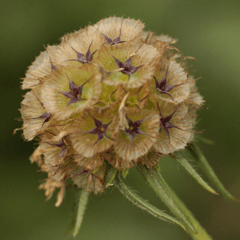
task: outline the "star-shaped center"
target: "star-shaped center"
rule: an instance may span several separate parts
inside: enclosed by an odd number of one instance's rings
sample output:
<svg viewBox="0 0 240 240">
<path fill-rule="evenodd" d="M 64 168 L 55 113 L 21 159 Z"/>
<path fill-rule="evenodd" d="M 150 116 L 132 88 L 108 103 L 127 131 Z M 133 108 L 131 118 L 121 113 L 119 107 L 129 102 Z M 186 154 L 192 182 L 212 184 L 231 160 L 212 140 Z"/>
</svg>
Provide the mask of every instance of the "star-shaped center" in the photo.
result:
<svg viewBox="0 0 240 240">
<path fill-rule="evenodd" d="M 78 87 L 74 82 L 70 80 L 68 76 L 66 75 L 68 79 L 69 83 L 69 87 L 70 91 L 67 91 L 61 92 L 65 97 L 70 98 L 70 99 L 67 106 L 68 106 L 73 103 L 77 103 L 75 102 L 83 100 L 85 99 L 82 99 L 82 91 L 84 86 L 91 78 L 89 79 L 84 83 Z"/>
<path fill-rule="evenodd" d="M 79 62 L 83 64 L 91 62 L 93 58 L 93 56 L 96 52 L 98 50 L 95 50 L 92 54 L 90 50 L 92 43 L 91 41 L 91 44 L 90 44 L 88 49 L 85 55 L 77 51 L 72 47 L 71 47 L 76 54 L 77 55 L 77 59 L 71 59 L 66 61 L 75 61 Z"/>
<path fill-rule="evenodd" d="M 129 79 L 131 74 L 135 73 L 138 69 L 142 67 L 143 65 L 137 67 L 135 66 L 131 66 L 132 64 L 132 57 L 131 57 L 128 59 L 123 63 L 119 60 L 117 59 L 113 56 L 112 56 L 114 59 L 117 67 L 119 68 L 123 68 L 123 70 L 121 70 L 121 72 L 128 75 L 128 79 Z"/>
<path fill-rule="evenodd" d="M 147 134 L 143 132 L 140 128 L 141 123 L 145 120 L 140 120 L 133 122 L 131 119 L 127 118 L 129 127 L 127 128 L 125 128 L 125 132 L 128 133 L 129 136 L 131 140 L 130 144 L 131 146 L 134 139 L 137 134 Z"/>
<path fill-rule="evenodd" d="M 179 106 L 173 111 L 173 113 L 165 117 L 163 117 L 163 116 L 159 108 L 160 107 L 158 107 L 161 118 L 160 121 L 160 132 L 162 128 L 164 130 L 165 130 L 168 136 L 169 142 L 170 145 L 170 136 L 169 129 L 172 128 L 176 128 L 180 130 L 182 130 L 182 129 L 176 126 L 170 122 L 170 121 L 175 113 Z"/>
<path fill-rule="evenodd" d="M 105 38 L 107 44 L 112 45 L 113 45 L 125 42 L 126 41 L 121 41 L 120 39 L 121 33 L 121 29 L 119 35 L 119 36 L 113 40 L 105 35 L 106 34 L 103 34 Z"/>
<path fill-rule="evenodd" d="M 95 120 L 94 121 L 96 127 L 89 131 L 85 132 L 86 133 L 93 134 L 97 135 L 98 139 L 97 139 L 96 143 L 103 139 L 105 137 L 109 139 L 111 139 L 111 138 L 107 136 L 106 132 L 108 127 L 112 121 L 108 122 L 110 123 L 104 124 L 99 120 L 93 117 L 93 116 L 91 117 Z"/>
<path fill-rule="evenodd" d="M 168 92 L 170 91 L 174 88 L 181 85 L 185 84 L 186 83 L 182 83 L 177 85 L 167 85 L 167 79 L 168 67 L 166 71 L 166 72 L 163 78 L 159 81 L 157 80 L 155 76 L 154 76 L 156 87 L 159 93 L 166 94 L 170 96 L 172 100 L 173 102 L 174 100 L 170 93 Z"/>
</svg>

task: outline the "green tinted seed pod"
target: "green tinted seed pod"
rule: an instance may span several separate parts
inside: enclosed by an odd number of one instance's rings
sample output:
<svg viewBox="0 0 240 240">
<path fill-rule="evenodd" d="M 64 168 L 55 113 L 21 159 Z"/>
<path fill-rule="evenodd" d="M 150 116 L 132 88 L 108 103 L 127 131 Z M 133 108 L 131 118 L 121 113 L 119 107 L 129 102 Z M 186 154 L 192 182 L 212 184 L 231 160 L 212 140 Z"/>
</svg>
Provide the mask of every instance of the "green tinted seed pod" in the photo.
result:
<svg viewBox="0 0 240 240">
<path fill-rule="evenodd" d="M 23 133 L 26 140 L 39 139 L 39 146 L 31 157 L 31 161 L 41 165 L 41 169 L 49 174 L 49 182 L 41 185 L 49 194 L 58 186 L 57 181 L 61 182 L 60 189 L 68 178 L 72 179 L 77 186 L 96 193 L 103 190 L 105 186 L 110 186 L 105 182 L 105 175 L 109 177 L 108 171 L 110 166 L 119 170 L 130 168 L 140 163 L 150 168 L 156 166 L 159 158 L 184 148 L 192 141 L 197 108 L 201 106 L 203 102 L 202 98 L 197 91 L 193 77 L 186 70 L 184 61 L 178 61 L 182 57 L 172 45 L 177 40 L 165 35 L 156 36 L 153 32 L 143 32 L 144 24 L 138 20 L 111 17 L 102 20 L 93 25 L 62 37 L 59 45 L 47 47 L 45 52 L 41 53 L 29 69 L 23 82 L 23 89 L 31 89 L 24 97 L 21 110 L 23 122 Z M 91 179 L 93 175 L 98 183 L 94 188 Z"/>
<path fill-rule="evenodd" d="M 85 109 L 91 107 L 97 102 L 102 91 L 101 86 L 101 74 L 98 67 L 90 64 L 85 64 L 81 67 L 71 66 L 61 66 L 57 65 L 56 70 L 52 71 L 49 75 L 42 80 L 41 96 L 43 100 L 43 103 L 47 110 L 47 111 L 52 113 L 53 118 L 60 119 L 66 119 L 72 115 L 72 114 L 81 112 Z"/>
</svg>

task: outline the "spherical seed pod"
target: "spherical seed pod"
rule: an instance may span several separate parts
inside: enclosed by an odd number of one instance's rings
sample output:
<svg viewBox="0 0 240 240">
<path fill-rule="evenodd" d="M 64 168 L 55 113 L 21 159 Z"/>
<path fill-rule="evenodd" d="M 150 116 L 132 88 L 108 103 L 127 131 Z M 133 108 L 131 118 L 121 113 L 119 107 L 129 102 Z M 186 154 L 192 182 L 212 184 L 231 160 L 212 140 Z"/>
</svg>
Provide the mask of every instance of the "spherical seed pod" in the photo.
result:
<svg viewBox="0 0 240 240">
<path fill-rule="evenodd" d="M 126 111 L 126 118 L 128 123 L 128 127 L 125 127 L 125 129 L 118 132 L 116 138 L 117 143 L 114 147 L 114 151 L 116 152 L 119 157 L 128 161 L 135 160 L 141 156 L 147 153 L 148 151 L 153 145 L 156 142 L 160 124 L 159 121 L 159 117 L 158 112 L 145 110 L 139 113 L 131 111 Z"/>
<path fill-rule="evenodd" d="M 148 82 L 155 71 L 157 62 L 159 58 L 159 54 L 157 50 L 153 47 L 142 43 L 141 41 L 137 40 L 138 41 L 133 41 L 115 45 L 103 45 L 96 55 L 95 63 L 102 67 L 107 71 L 112 72 L 112 74 L 103 81 L 108 85 L 116 85 L 114 86 L 122 85 L 128 88 L 135 88 L 140 87 Z"/>
<path fill-rule="evenodd" d="M 90 64 L 86 64 L 81 67 L 71 66 L 65 67 L 61 66 L 57 66 L 57 69 L 51 72 L 43 81 L 44 82 L 41 89 L 41 95 L 43 102 L 46 107 L 47 111 L 52 113 L 53 118 L 60 119 L 66 119 L 75 113 L 80 112 L 87 108 L 89 108 L 95 104 L 98 100 L 100 96 L 101 92 L 101 74 L 98 67 Z"/>
<path fill-rule="evenodd" d="M 62 37 L 59 45 L 47 47 L 45 52 L 41 53 L 29 69 L 23 82 L 23 89 L 32 89 L 26 94 L 22 104 L 23 134 L 26 140 L 38 139 L 39 145 L 31 157 L 31 162 L 37 162 L 43 171 L 48 173 L 48 179 L 39 187 L 45 189 L 48 199 L 56 188 L 60 188 L 57 205 L 61 203 L 65 190 L 66 179 L 71 179 L 76 186 L 95 193 L 101 192 L 115 180 L 117 170 L 125 174 L 129 168 L 141 165 L 152 168 L 158 164 L 159 158 L 184 148 L 193 140 L 193 132 L 196 116 L 195 112 L 203 103 L 203 99 L 197 91 L 194 80 L 186 69 L 184 60 L 171 45 L 177 40 L 163 34 L 157 37 L 154 33 L 143 31 L 144 24 L 138 20 L 111 17 L 102 20 L 95 24 Z"/>
<path fill-rule="evenodd" d="M 40 89 L 35 87 L 29 92 L 27 92 L 21 104 L 22 106 L 20 110 L 20 111 L 22 115 L 23 123 L 23 128 L 22 126 L 24 138 L 29 141 L 31 140 L 39 134 L 43 132 L 49 127 L 50 127 L 53 122 L 52 120 L 51 113 L 47 112 L 40 95 Z"/>
<path fill-rule="evenodd" d="M 69 135 L 69 137 L 72 143 L 73 147 L 77 154 L 81 154 L 83 156 L 88 158 L 94 156 L 98 153 L 102 153 L 110 148 L 115 142 L 114 135 L 113 137 L 114 132 L 114 128 L 116 124 L 115 119 L 113 113 L 109 110 L 100 113 L 96 111 L 87 112 L 83 114 L 80 114 L 71 127 L 73 133 Z"/>
<path fill-rule="evenodd" d="M 138 37 L 141 33 L 144 27 L 144 24 L 140 21 L 139 20 L 127 19 L 116 17 L 112 17 L 101 20 L 93 26 L 97 29 L 102 33 L 105 38 L 105 42 L 108 44 L 113 45 L 133 40 Z"/>
<path fill-rule="evenodd" d="M 188 98 L 190 93 L 188 75 L 178 62 L 177 64 L 174 58 L 174 57 L 170 59 L 163 58 L 160 60 L 158 64 L 152 80 L 152 86 L 154 91 L 158 97 L 159 98 L 160 98 L 164 101 L 171 102 L 175 104 L 178 104 L 182 102 Z"/>
<path fill-rule="evenodd" d="M 55 46 L 54 51 L 51 47 L 47 49 L 51 57 L 51 61 L 55 64 L 60 64 L 66 66 L 72 65 L 75 66 L 81 66 L 85 64 L 85 63 L 89 63 L 94 62 L 95 54 L 99 49 L 104 42 L 104 38 L 101 32 L 96 29 L 92 26 L 89 26 L 84 29 L 80 31 L 62 37 L 61 45 Z"/>
<path fill-rule="evenodd" d="M 184 103 L 177 106 L 173 104 L 166 102 L 159 102 L 158 105 L 159 113 L 161 117 L 160 120 L 160 130 L 158 134 L 158 138 L 156 142 L 153 147 L 157 151 L 163 154 L 170 154 L 178 150 L 185 148 L 188 142 L 192 141 L 193 137 L 193 127 L 195 120 L 195 116 Z"/>
</svg>

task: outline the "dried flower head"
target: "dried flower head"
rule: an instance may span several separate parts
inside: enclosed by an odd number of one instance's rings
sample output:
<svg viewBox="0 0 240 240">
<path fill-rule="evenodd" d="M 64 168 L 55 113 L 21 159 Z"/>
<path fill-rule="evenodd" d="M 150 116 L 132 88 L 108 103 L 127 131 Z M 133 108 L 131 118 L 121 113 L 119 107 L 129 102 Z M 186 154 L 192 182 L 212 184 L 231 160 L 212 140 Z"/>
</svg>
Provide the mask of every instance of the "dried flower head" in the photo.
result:
<svg viewBox="0 0 240 240">
<path fill-rule="evenodd" d="M 22 102 L 21 112 L 23 123 L 23 135 L 26 140 L 38 139 L 39 145 L 31 157 L 31 161 L 38 163 L 42 171 L 47 172 L 48 178 L 39 187 L 46 190 L 46 195 L 49 199 L 56 188 L 60 188 L 56 205 L 60 205 L 63 199 L 67 179 L 71 179 L 72 183 L 88 192 L 98 193 L 104 191 L 106 187 L 111 186 L 117 176 L 116 171 L 126 174 L 126 170 L 132 167 L 144 166 L 148 169 L 152 169 L 158 165 L 159 158 L 168 155 L 172 156 L 177 151 L 185 148 L 194 138 L 194 127 L 196 120 L 196 111 L 204 102 L 195 85 L 195 81 L 186 68 L 185 60 L 178 50 L 171 45 L 177 41 L 165 35 L 155 36 L 154 32 L 143 32 L 144 24 L 138 20 L 110 17 L 95 24 L 63 37 L 60 45 L 48 46 L 33 63 L 27 72 L 22 84 L 22 89 L 29 89 Z"/>
<path fill-rule="evenodd" d="M 60 45 L 48 46 L 45 52 L 38 57 L 29 69 L 22 85 L 22 89 L 30 89 L 23 101 L 21 111 L 23 122 L 23 133 L 26 140 L 40 139 L 36 154 L 31 157 L 32 161 L 38 161 L 42 159 L 41 170 L 48 172 L 50 180 L 40 186 L 47 191 L 59 186 L 54 182 L 61 182 L 61 187 L 69 177 L 75 182 L 81 177 L 82 184 L 77 184 L 80 188 L 87 185 L 90 192 L 93 188 L 95 193 L 104 190 L 104 177 L 98 182 L 102 187 L 94 188 L 94 181 L 86 182 L 89 177 L 83 178 L 87 174 L 94 175 L 107 164 L 111 166 L 101 174 L 107 174 L 110 168 L 125 169 L 134 166 L 139 162 L 151 168 L 158 163 L 153 158 L 172 153 L 177 150 L 182 149 L 193 139 L 193 131 L 195 119 L 195 111 L 204 102 L 196 91 L 195 83 L 180 61 L 180 56 L 171 45 L 176 41 L 166 36 L 155 37 L 152 33 L 143 32 L 144 24 L 136 20 L 112 17 L 102 20 L 94 25 L 63 37 Z"/>
</svg>

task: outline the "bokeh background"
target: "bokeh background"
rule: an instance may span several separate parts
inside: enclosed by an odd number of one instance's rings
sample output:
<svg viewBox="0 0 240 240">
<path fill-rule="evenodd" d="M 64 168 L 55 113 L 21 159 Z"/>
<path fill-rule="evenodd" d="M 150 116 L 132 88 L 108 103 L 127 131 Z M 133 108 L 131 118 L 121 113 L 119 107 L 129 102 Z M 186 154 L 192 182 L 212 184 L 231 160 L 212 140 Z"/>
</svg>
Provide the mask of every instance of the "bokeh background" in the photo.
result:
<svg viewBox="0 0 240 240">
<path fill-rule="evenodd" d="M 180 49 L 185 56 L 193 56 L 197 59 L 193 62 L 194 77 L 203 77 L 197 83 L 199 90 L 206 100 L 205 109 L 199 110 L 199 118 L 198 129 L 204 130 L 203 136 L 215 141 L 215 146 L 201 145 L 202 149 L 221 180 L 233 195 L 240 199 L 240 163 L 239 159 L 240 141 L 240 16 L 240 1 L 200 0 L 166 0 L 96 0 L 40 1 L 22 0 L 2 1 L 0 8 L 0 30 L 1 34 L 0 71 L 1 77 L 0 84 L 0 123 L 0 238 L 4 240 L 58 240 L 65 239 L 65 234 L 74 193 L 72 189 L 67 190 L 64 202 L 59 208 L 55 208 L 56 193 L 49 202 L 45 202 L 44 192 L 38 189 L 39 181 L 47 176 L 39 171 L 37 165 L 30 165 L 29 158 L 35 146 L 33 142 L 24 142 L 19 131 L 16 135 L 12 134 L 14 129 L 21 126 L 21 122 L 14 120 L 20 117 L 20 103 L 25 92 L 20 89 L 20 83 L 28 67 L 47 44 L 58 44 L 61 36 L 112 15 L 128 17 L 142 20 L 146 25 L 146 30 L 150 30 L 160 34 L 167 34 L 180 40 L 175 46 Z M 190 238 L 186 233 L 176 226 L 168 224 L 152 217 L 138 209 L 129 202 L 113 187 L 107 190 L 105 194 L 92 197 L 89 203 L 81 230 L 76 239 L 104 240 L 108 239 L 120 240 L 124 239 L 139 240 L 186 240 Z M 166 159 L 161 161 L 162 174 L 215 240 L 235 240 L 240 238 L 240 204 L 227 201 L 223 197 L 210 194 L 204 190 L 173 160 Z M 142 196 L 161 209 L 167 209 L 148 186 L 143 178 L 134 168 L 127 178 L 128 183 L 140 192 Z"/>
</svg>

